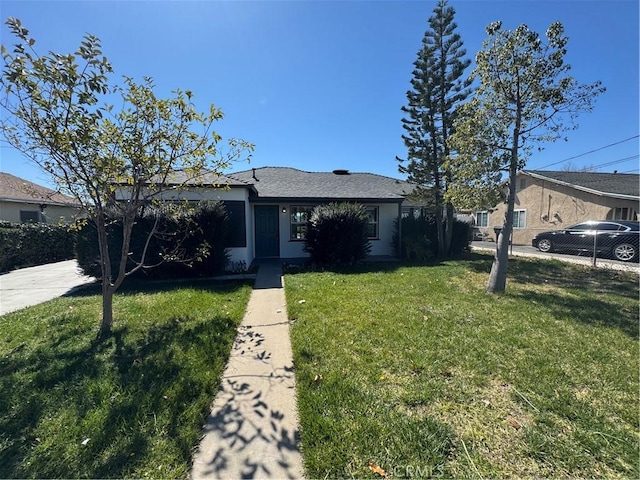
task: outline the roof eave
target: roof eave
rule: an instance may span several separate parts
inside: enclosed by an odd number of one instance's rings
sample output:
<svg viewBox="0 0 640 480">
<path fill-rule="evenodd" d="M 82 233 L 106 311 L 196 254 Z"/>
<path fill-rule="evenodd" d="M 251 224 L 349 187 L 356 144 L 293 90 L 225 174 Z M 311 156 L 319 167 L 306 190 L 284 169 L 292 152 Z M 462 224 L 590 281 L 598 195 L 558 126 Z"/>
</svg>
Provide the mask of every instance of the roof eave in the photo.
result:
<svg viewBox="0 0 640 480">
<path fill-rule="evenodd" d="M 573 184 L 568 182 L 564 182 L 553 178 L 542 175 L 537 174 L 529 171 L 523 171 L 520 173 L 539 179 L 543 180 L 560 185 L 569 187 L 588 193 L 596 195 L 601 196 L 612 198 L 628 200 L 640 200 L 640 196 L 628 195 L 608 192 L 604 192 L 599 190 L 592 189 L 578 185 Z"/>
</svg>

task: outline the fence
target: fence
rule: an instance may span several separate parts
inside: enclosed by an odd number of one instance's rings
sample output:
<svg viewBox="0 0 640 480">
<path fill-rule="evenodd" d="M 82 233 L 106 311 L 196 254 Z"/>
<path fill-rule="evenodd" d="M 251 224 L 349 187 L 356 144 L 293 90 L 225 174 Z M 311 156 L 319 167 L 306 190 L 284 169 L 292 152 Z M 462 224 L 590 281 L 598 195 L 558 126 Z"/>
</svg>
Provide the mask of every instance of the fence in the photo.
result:
<svg viewBox="0 0 640 480">
<path fill-rule="evenodd" d="M 639 255 L 640 233 L 638 229 L 638 222 L 600 222 L 596 223 L 583 223 L 570 228 L 551 231 L 540 229 L 515 229 L 510 243 L 512 254 L 514 246 L 522 245 L 535 247 L 543 253 L 554 252 L 573 254 L 590 258 L 594 267 L 599 259 L 605 258 L 633 264 L 637 264 Z M 500 233 L 501 227 L 483 229 L 485 234 L 482 239 L 495 241 Z"/>
</svg>

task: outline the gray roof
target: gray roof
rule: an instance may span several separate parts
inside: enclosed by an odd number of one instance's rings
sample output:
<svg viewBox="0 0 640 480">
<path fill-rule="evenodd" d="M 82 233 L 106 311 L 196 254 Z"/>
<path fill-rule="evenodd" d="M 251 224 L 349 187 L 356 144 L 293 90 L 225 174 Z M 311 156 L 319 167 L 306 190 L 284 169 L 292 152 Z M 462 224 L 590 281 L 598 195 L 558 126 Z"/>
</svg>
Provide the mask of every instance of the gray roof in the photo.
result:
<svg viewBox="0 0 640 480">
<path fill-rule="evenodd" d="M 351 173 L 346 171 L 322 172 L 307 172 L 292 168 L 280 167 L 263 167 L 229 174 L 231 178 L 253 185 L 260 199 L 315 200 L 324 200 L 357 201 L 372 200 L 390 202 L 401 202 L 411 190 L 411 185 L 404 181 L 389 177 L 368 173 Z"/>
<path fill-rule="evenodd" d="M 175 186 L 180 185 L 215 187 L 221 186 L 238 187 L 250 187 L 250 184 L 244 182 L 236 178 L 231 177 L 227 175 L 218 175 L 206 170 L 201 171 L 195 177 L 193 173 L 186 172 L 183 170 L 175 170 L 169 174 L 167 178 L 164 182 L 165 185 L 170 185 Z M 159 177 L 155 177 L 151 181 L 159 181 Z"/>
<path fill-rule="evenodd" d="M 34 183 L 11 174 L 0 172 L 0 200 L 4 201 L 40 204 L 70 206 L 77 206 L 78 202 L 74 199 L 56 191 Z"/>
<path fill-rule="evenodd" d="M 635 174 L 584 172 L 550 171 L 540 171 L 533 170 L 521 172 L 528 175 L 555 183 L 572 187 L 580 190 L 598 195 L 616 198 L 631 199 L 640 199 L 640 174 Z"/>
</svg>

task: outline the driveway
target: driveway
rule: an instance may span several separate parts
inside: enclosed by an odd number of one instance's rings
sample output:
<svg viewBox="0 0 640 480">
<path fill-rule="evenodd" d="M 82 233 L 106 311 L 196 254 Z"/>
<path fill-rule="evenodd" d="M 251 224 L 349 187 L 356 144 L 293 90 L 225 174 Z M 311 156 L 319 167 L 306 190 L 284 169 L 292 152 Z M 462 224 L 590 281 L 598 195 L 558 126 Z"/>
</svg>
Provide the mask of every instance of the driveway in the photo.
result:
<svg viewBox="0 0 640 480">
<path fill-rule="evenodd" d="M 580 264 L 588 266 L 593 266 L 593 256 L 563 254 L 555 252 L 544 253 L 531 246 L 523 245 L 514 245 L 510 247 L 510 254 L 514 256 L 522 256 L 545 259 L 554 259 L 570 263 Z M 629 271 L 640 273 L 640 266 L 638 263 L 624 262 L 599 257 L 595 260 L 597 268 L 607 268 L 616 270 Z M 495 252 L 496 248 L 495 242 L 472 241 L 471 246 L 472 250 Z"/>
<path fill-rule="evenodd" d="M 47 301 L 65 294 L 77 287 L 93 282 L 94 278 L 85 276 L 81 274 L 75 260 L 60 262 L 15 270 L 0 275 L 0 316 L 25 307 L 35 305 Z"/>
</svg>

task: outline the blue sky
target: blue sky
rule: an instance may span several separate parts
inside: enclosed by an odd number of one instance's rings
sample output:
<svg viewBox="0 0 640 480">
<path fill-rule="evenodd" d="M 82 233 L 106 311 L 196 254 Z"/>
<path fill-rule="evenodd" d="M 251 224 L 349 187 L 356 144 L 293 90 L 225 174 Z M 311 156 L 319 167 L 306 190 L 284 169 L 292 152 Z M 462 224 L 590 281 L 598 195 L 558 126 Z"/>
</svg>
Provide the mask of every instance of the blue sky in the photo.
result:
<svg viewBox="0 0 640 480">
<path fill-rule="evenodd" d="M 310 171 L 327 171 L 340 168 L 401 178 L 395 156 L 405 157 L 401 120 L 414 61 L 436 1 L 54 1 L 4 0 L 0 3 L 1 41 L 8 46 L 14 42 L 3 22 L 10 16 L 19 18 L 37 41 L 39 51 L 74 52 L 86 32 L 98 36 L 115 72 L 114 80 L 125 74 L 139 80 L 144 76 L 154 77 L 158 94 L 168 96 L 173 89 L 192 90 L 199 108 L 206 111 L 212 101 L 226 113 L 216 130 L 225 137 L 239 137 L 257 145 L 250 164 L 238 163 L 232 171 L 264 166 L 288 166 Z M 566 61 L 571 64 L 574 77 L 581 83 L 603 82 L 608 91 L 596 100 L 594 112 L 580 116 L 578 129 L 568 133 L 568 141 L 549 144 L 530 159 L 527 169 L 597 166 L 597 171 L 638 172 L 639 141 L 639 9 L 637 0 L 501 0 L 449 1 L 456 10 L 456 21 L 470 60 L 486 38 L 485 28 L 491 21 L 502 20 L 504 28 L 512 29 L 523 23 L 542 34 L 553 21 L 563 22 L 569 41 Z M 48 178 L 6 145 L 1 145 L 0 169 L 48 186 Z"/>
</svg>

